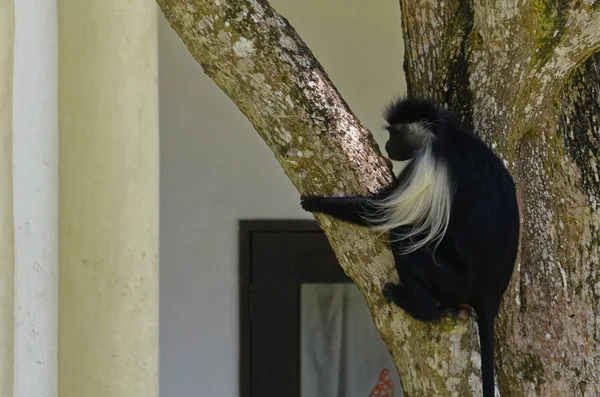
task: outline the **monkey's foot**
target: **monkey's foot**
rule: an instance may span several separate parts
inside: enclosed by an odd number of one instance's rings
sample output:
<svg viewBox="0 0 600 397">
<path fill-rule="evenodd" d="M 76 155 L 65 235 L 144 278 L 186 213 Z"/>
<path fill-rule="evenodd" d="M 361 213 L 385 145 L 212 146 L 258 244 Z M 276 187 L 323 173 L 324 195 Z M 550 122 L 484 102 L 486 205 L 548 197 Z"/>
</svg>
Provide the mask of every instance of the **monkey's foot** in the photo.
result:
<svg viewBox="0 0 600 397">
<path fill-rule="evenodd" d="M 391 282 L 387 282 L 382 289 L 382 293 L 388 303 L 396 302 L 399 300 L 400 296 L 402 293 L 402 287 L 399 285 Z"/>
<path fill-rule="evenodd" d="M 458 319 L 460 315 L 461 309 L 457 307 L 445 307 L 441 306 L 440 309 L 441 318 L 448 317 L 454 322 L 458 321 Z"/>
</svg>

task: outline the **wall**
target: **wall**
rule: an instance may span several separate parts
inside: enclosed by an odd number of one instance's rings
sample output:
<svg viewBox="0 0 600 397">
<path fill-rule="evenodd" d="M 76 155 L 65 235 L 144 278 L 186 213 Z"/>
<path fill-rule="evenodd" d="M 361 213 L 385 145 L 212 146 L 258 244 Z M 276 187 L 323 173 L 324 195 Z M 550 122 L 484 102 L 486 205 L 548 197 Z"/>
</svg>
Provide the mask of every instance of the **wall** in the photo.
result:
<svg viewBox="0 0 600 397">
<path fill-rule="evenodd" d="M 159 156 L 157 4 L 146 0 L 58 0 L 59 20 L 59 88 L 60 155 L 59 294 L 59 397 L 158 397 L 159 268 L 158 263 Z M 29 393 L 22 397 L 50 397 L 50 395 Z"/>
<path fill-rule="evenodd" d="M 270 151 L 242 114 L 202 71 L 161 15 L 159 22 L 160 149 L 161 161 L 160 248 L 160 390 L 163 397 L 236 396 L 238 391 L 237 221 L 243 218 L 312 218 L 300 209 L 298 193 L 281 169 Z M 366 2 L 359 0 L 272 0 L 271 4 L 294 26 L 327 70 L 331 78 L 356 114 L 375 133 L 380 145 L 384 140 L 382 112 L 389 99 L 405 91 L 402 63 L 402 49 L 399 6 L 396 0 Z"/>
<path fill-rule="evenodd" d="M 12 133 L 13 61 L 14 39 L 14 0 L 0 0 L 0 55 L 0 388 L 7 396 L 13 396 L 14 340 L 14 244 L 13 221 L 13 185 L 12 148 L 13 144 Z"/>
<path fill-rule="evenodd" d="M 58 328 L 58 278 L 59 254 L 58 250 L 59 180 L 58 155 L 59 151 L 58 104 L 58 24 L 56 3 L 42 0 L 19 0 L 14 2 L 15 28 L 13 83 L 13 119 L 12 166 L 14 237 L 14 382 L 13 397 L 45 396 L 57 397 L 58 354 L 57 350 Z"/>
</svg>

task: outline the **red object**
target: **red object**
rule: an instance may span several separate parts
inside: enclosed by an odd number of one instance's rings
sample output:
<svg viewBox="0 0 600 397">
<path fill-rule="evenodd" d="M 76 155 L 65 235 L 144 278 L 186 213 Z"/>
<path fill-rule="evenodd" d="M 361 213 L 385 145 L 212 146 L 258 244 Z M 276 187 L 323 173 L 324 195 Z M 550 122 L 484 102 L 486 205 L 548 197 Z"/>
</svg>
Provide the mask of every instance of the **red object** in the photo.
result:
<svg viewBox="0 0 600 397">
<path fill-rule="evenodd" d="M 370 394 L 369 397 L 393 397 L 393 387 L 389 369 L 383 369 L 379 376 L 379 380 L 376 386 Z"/>
</svg>

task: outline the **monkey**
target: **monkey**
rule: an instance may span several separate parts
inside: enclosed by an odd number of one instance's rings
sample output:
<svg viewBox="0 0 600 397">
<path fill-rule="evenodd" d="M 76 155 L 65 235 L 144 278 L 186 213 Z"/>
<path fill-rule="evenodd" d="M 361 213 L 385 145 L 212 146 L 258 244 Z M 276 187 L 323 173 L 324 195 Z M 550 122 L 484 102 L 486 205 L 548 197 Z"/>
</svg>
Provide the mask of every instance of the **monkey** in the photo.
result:
<svg viewBox="0 0 600 397">
<path fill-rule="evenodd" d="M 338 197 L 311 195 L 301 195 L 301 206 L 306 211 L 325 214 L 341 220 L 387 233 L 400 283 L 387 282 L 381 289 L 386 301 L 397 305 L 416 320 L 435 323 L 447 315 L 467 307 L 474 311 L 477 319 L 481 353 L 481 372 L 484 397 L 494 397 L 494 319 L 498 314 L 502 298 L 510 283 L 519 246 L 520 218 L 515 183 L 504 163 L 475 133 L 473 129 L 450 110 L 424 97 L 406 97 L 393 100 L 384 113 L 389 135 L 385 148 L 389 159 L 408 162 L 389 186 L 373 196 L 354 196 Z"/>
</svg>

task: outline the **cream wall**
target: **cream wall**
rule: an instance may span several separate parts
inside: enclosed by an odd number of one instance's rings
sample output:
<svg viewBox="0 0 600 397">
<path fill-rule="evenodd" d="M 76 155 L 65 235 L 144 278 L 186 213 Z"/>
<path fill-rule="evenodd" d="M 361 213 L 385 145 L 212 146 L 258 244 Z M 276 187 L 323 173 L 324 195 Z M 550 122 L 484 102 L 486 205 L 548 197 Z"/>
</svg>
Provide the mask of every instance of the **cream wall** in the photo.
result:
<svg viewBox="0 0 600 397">
<path fill-rule="evenodd" d="M 160 252 L 160 390 L 163 397 L 236 396 L 238 391 L 237 221 L 243 218 L 312 218 L 300 210 L 298 194 L 281 169 L 272 154 L 242 114 L 202 71 L 161 15 L 159 21 L 160 153 L 161 157 Z M 382 109 L 393 96 L 404 92 L 399 4 L 394 0 L 365 2 L 360 0 L 272 0 L 271 4 L 290 21 L 311 48 L 355 113 L 375 133 L 379 143 L 384 142 Z"/>
<path fill-rule="evenodd" d="M 158 397 L 158 245 L 159 173 L 157 5 L 149 0 L 58 0 L 60 51 L 59 84 L 60 122 L 60 200 L 59 397 Z M 27 394 L 22 397 L 37 397 L 43 394 Z"/>
<path fill-rule="evenodd" d="M 121 397 L 158 396 L 158 219 L 159 201 L 157 4 L 147 0 L 17 0 L 0 0 L 0 375 L 0 397 L 106 396 Z"/>
<path fill-rule="evenodd" d="M 14 289 L 13 285 L 14 275 L 14 243 L 13 220 L 12 157 L 12 109 L 13 63 L 14 33 L 14 5 L 13 0 L 0 0 L 0 55 L 0 389 L 8 396 L 13 396 L 14 340 Z"/>
</svg>

